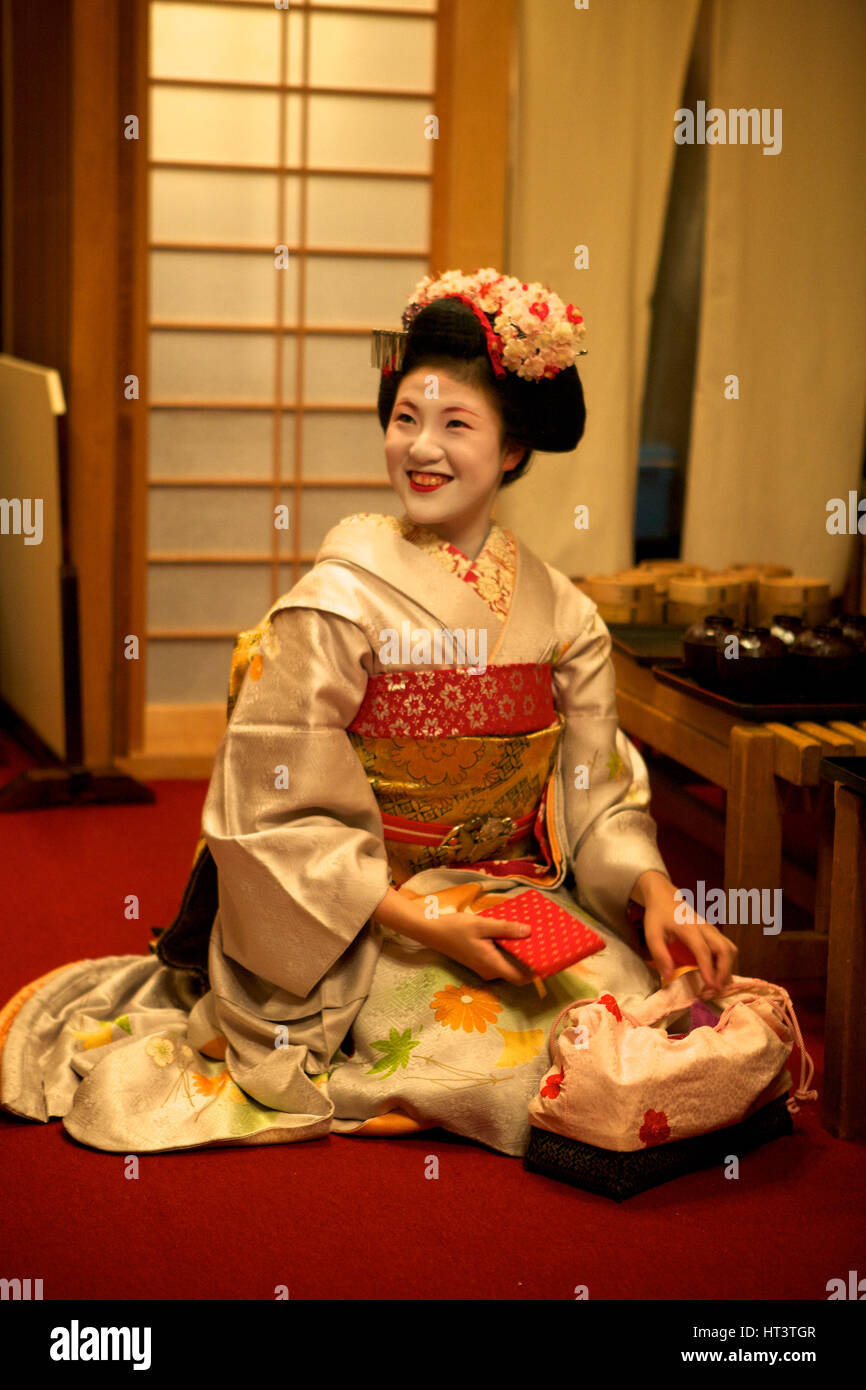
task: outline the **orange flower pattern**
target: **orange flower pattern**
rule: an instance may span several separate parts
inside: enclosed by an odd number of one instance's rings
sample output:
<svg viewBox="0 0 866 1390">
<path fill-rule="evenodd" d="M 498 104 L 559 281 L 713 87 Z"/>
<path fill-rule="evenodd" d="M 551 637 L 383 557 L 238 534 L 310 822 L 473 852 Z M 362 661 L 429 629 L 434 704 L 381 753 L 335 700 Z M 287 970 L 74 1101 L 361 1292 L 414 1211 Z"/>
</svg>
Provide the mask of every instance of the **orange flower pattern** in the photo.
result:
<svg viewBox="0 0 866 1390">
<path fill-rule="evenodd" d="M 502 1004 L 489 992 L 470 986 L 450 985 L 435 994 L 430 1004 L 436 1019 L 443 1027 L 449 1027 L 455 1031 L 461 1030 L 468 1033 L 475 1031 L 486 1033 L 488 1024 L 494 1023 L 502 1010 Z"/>
</svg>

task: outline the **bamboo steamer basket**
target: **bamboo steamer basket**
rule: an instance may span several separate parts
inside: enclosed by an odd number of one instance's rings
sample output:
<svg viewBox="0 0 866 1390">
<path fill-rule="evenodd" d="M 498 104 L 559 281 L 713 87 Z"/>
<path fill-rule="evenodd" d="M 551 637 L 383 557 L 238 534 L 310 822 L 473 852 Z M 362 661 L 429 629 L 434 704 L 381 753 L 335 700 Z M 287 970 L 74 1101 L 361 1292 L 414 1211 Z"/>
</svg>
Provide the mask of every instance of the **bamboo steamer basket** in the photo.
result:
<svg viewBox="0 0 866 1390">
<path fill-rule="evenodd" d="M 757 562 L 755 563 L 729 565 L 726 571 L 740 578 L 744 586 L 745 597 L 743 622 L 755 625 L 758 621 L 758 587 L 761 580 L 765 579 L 790 576 L 794 572 L 787 566 Z"/>
<path fill-rule="evenodd" d="M 689 577 L 698 576 L 707 572 L 706 567 L 680 560 L 672 559 L 668 560 L 644 560 L 637 567 L 639 571 L 647 571 L 655 575 L 669 578 L 673 576 Z"/>
<path fill-rule="evenodd" d="M 726 569 L 728 570 L 710 571 L 704 576 L 708 584 L 717 584 L 723 586 L 728 597 L 724 607 L 718 611 L 723 612 L 734 619 L 739 625 L 748 625 L 755 610 L 758 580 L 756 575 L 754 579 L 744 577 L 744 570 Z"/>
<path fill-rule="evenodd" d="M 743 588 L 742 581 L 725 574 L 711 577 L 706 576 L 670 579 L 666 609 L 666 620 L 670 625 L 687 626 L 711 614 L 723 614 L 736 618 L 743 608 Z"/>
<path fill-rule="evenodd" d="M 809 625 L 823 622 L 829 617 L 831 608 L 831 594 L 829 581 L 817 577 L 797 575 L 764 578 L 759 581 L 757 600 L 757 625 L 769 626 L 774 616 L 783 614 L 801 617 Z"/>
<path fill-rule="evenodd" d="M 578 586 L 597 604 L 602 619 L 607 623 L 653 625 L 661 622 L 663 599 L 656 591 L 656 584 L 652 575 L 640 570 L 628 570 L 606 575 L 585 577 Z"/>
<path fill-rule="evenodd" d="M 727 570 L 736 572 L 755 571 L 762 577 L 770 578 L 791 576 L 793 572 L 788 566 L 762 562 L 749 562 L 726 565 Z"/>
</svg>

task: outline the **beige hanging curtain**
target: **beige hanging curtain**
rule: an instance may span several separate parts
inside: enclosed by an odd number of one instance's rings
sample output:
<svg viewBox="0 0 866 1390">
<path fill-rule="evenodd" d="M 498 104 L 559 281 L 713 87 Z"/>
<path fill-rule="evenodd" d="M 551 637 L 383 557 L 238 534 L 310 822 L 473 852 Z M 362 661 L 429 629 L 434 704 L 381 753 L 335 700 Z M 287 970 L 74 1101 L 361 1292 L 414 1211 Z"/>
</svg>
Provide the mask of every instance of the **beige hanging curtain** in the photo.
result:
<svg viewBox="0 0 866 1390">
<path fill-rule="evenodd" d="M 863 253 L 863 198 L 866 157 L 866 92 L 861 75 L 866 43 L 866 11 L 860 0 L 834 0 L 828 5 L 802 0 L 714 0 L 709 108 L 780 111 L 781 150 L 766 156 L 760 144 L 714 145 L 707 149 L 707 199 L 699 347 L 682 551 L 684 558 L 717 566 L 760 558 L 788 565 L 798 572 L 826 577 L 840 592 L 856 538 L 827 533 L 828 501 L 858 488 L 862 468 L 864 381 L 866 366 L 866 270 Z"/>
<path fill-rule="evenodd" d="M 515 529 L 540 556 L 573 577 L 630 565 L 641 414 L 653 292 L 675 151 L 673 114 L 679 106 L 699 8 L 699 0 L 590 0 L 587 9 L 540 0 L 522 0 L 519 9 L 517 100 L 515 104 L 508 273 L 549 284 L 562 297 L 579 305 L 586 321 L 588 355 L 578 362 L 587 400 L 587 434 L 573 455 L 536 455 L 526 479 L 499 493 L 495 519 Z M 589 507 L 589 529 L 575 530 L 575 506 Z M 588 269 L 575 269 L 575 246 L 587 246 Z"/>
</svg>

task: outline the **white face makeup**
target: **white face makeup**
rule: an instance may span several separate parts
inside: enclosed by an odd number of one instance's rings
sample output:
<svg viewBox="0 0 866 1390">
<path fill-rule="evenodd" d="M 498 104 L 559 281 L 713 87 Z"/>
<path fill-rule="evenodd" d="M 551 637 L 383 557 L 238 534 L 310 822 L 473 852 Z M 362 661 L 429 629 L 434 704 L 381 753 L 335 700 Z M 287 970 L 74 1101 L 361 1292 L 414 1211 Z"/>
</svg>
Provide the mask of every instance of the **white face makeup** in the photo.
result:
<svg viewBox="0 0 866 1390">
<path fill-rule="evenodd" d="M 429 527 L 473 558 L 483 546 L 489 529 L 490 513 L 502 473 L 518 465 L 526 450 L 519 447 L 506 452 L 501 442 L 502 426 L 500 414 L 484 393 L 456 378 L 443 369 L 422 366 L 406 375 L 400 383 L 385 438 L 385 451 L 389 478 L 411 522 Z M 424 390 L 432 376 L 438 381 L 438 397 L 427 400 Z"/>
</svg>

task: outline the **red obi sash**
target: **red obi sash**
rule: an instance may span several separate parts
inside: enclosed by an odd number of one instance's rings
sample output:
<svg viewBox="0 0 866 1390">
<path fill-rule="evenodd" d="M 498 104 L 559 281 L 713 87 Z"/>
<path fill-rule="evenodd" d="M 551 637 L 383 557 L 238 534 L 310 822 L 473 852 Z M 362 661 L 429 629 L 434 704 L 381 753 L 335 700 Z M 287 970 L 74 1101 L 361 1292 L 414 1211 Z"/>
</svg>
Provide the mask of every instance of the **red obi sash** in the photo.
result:
<svg viewBox="0 0 866 1390">
<path fill-rule="evenodd" d="M 553 699 L 552 666 L 529 663 L 487 667 L 475 675 L 467 668 L 445 668 L 438 670 L 385 672 L 370 678 L 361 706 L 349 727 L 351 732 L 375 738 L 402 737 L 428 738 L 520 734 L 548 728 L 556 717 Z"/>
</svg>

